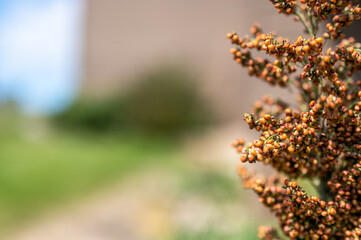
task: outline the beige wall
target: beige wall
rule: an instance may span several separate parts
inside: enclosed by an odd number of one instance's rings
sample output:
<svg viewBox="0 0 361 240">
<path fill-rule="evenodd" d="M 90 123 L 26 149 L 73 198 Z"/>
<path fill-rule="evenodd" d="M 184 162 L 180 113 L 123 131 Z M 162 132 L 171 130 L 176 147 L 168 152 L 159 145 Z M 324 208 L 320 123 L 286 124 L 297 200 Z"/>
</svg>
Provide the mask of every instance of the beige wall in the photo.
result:
<svg viewBox="0 0 361 240">
<path fill-rule="evenodd" d="M 282 15 L 278 15 L 269 0 L 103 0 L 88 0 L 86 37 L 85 42 L 83 93 L 97 95 L 110 92 L 117 88 L 124 89 L 137 74 L 160 65 L 163 62 L 180 63 L 191 67 L 200 77 L 202 91 L 210 99 L 210 103 L 226 119 L 239 118 L 242 112 L 247 111 L 253 101 L 260 98 L 265 94 L 275 92 L 279 95 L 288 91 L 269 87 L 264 83 L 254 78 L 248 78 L 247 71 L 236 64 L 229 53 L 230 43 L 224 34 L 235 29 L 241 35 L 247 34 L 253 22 L 258 21 L 266 32 L 276 29 L 281 34 L 294 39 L 301 33 L 302 27 L 300 23 L 293 23 L 291 18 Z"/>
</svg>

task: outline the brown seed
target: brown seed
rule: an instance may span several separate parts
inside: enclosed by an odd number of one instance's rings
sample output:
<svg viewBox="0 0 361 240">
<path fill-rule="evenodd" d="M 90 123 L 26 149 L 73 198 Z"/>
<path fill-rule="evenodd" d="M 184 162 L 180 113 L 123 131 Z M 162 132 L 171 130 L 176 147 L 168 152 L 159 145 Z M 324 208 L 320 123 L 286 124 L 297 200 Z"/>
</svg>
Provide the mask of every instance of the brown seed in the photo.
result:
<svg viewBox="0 0 361 240">
<path fill-rule="evenodd" d="M 287 134 L 285 133 L 283 133 L 280 138 L 282 139 L 280 140 L 284 140 L 283 141 L 287 139 Z"/>
<path fill-rule="evenodd" d="M 262 180 L 260 179 L 256 179 L 255 182 L 255 184 L 259 185 L 263 185 L 264 184 Z"/>
<path fill-rule="evenodd" d="M 239 144 L 238 139 L 236 142 L 235 140 L 232 144 L 233 147 L 237 147 Z"/>
<path fill-rule="evenodd" d="M 316 39 L 316 41 L 318 44 L 322 44 L 323 43 L 323 39 L 320 37 Z"/>
<path fill-rule="evenodd" d="M 255 189 L 256 192 L 261 193 L 263 192 L 263 187 L 259 186 L 258 185 Z"/>
<path fill-rule="evenodd" d="M 289 152 L 292 153 L 296 150 L 295 149 L 293 146 L 289 146 L 288 149 Z"/>
<path fill-rule="evenodd" d="M 339 91 L 341 92 L 345 92 L 346 90 L 346 89 L 345 85 L 343 85 L 339 87 Z"/>
<path fill-rule="evenodd" d="M 334 216 L 335 214 L 336 216 L 336 210 L 332 207 L 330 208 L 329 208 L 328 212 L 329 214 Z"/>
<path fill-rule="evenodd" d="M 323 57 L 323 61 L 327 63 L 331 61 L 331 57 L 327 55 Z"/>
<path fill-rule="evenodd" d="M 298 236 L 298 232 L 295 230 L 291 230 L 289 234 L 290 237 L 293 238 L 297 237 Z"/>
<path fill-rule="evenodd" d="M 273 51 L 275 49 L 275 45 L 271 44 L 267 46 L 268 50 Z"/>
<path fill-rule="evenodd" d="M 237 49 L 235 48 L 231 48 L 230 51 L 230 53 L 235 54 L 237 51 Z"/>
<path fill-rule="evenodd" d="M 319 200 L 319 198 L 317 196 L 313 196 L 311 199 L 313 200 L 311 201 L 318 202 Z"/>
</svg>

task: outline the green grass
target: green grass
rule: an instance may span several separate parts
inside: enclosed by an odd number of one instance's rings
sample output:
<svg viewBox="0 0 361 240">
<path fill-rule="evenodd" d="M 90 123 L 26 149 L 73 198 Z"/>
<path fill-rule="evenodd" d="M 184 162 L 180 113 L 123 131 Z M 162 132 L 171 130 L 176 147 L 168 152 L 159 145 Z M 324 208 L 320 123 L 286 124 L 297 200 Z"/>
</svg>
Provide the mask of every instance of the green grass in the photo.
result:
<svg viewBox="0 0 361 240">
<path fill-rule="evenodd" d="M 240 230 L 232 232 L 224 232 L 217 230 L 217 228 L 208 229 L 200 231 L 193 232 L 185 231 L 179 231 L 176 236 L 171 240 L 256 240 L 258 239 L 257 234 L 257 225 L 255 224 L 249 224 L 246 226 L 242 226 L 241 225 Z"/>
<path fill-rule="evenodd" d="M 37 217 L 44 210 L 85 195 L 103 187 L 115 180 L 119 180 L 129 174 L 136 173 L 141 174 L 143 168 L 148 166 L 177 175 L 179 180 L 175 186 L 177 190 L 176 198 L 186 199 L 190 196 L 203 198 L 221 206 L 233 201 L 237 202 L 242 198 L 238 179 L 236 175 L 228 175 L 221 169 L 208 168 L 201 164 L 199 165 L 192 161 L 184 161 L 184 155 L 177 149 L 178 143 L 174 140 L 166 139 L 137 133 L 111 134 L 100 135 L 81 132 L 62 132 L 53 130 L 43 135 L 38 130 L 39 124 L 26 121 L 20 123 L 18 118 L 8 120 L 0 115 L 0 234 L 15 228 L 20 224 Z M 190 232 L 182 229 L 176 233 L 175 238 L 184 240 L 203 239 L 211 240 L 224 239 L 256 239 L 256 226 L 250 223 L 250 226 L 242 226 L 237 230 L 233 230 L 222 232 L 215 227 L 211 229 L 203 229 L 198 232 Z M 18 127 L 25 123 L 25 131 Z"/>
<path fill-rule="evenodd" d="M 17 133 L 10 125 L 8 129 L 2 129 L 0 139 L 0 230 L 21 219 L 25 220 L 34 217 L 40 210 L 57 203 L 72 199 L 104 185 L 112 180 L 120 178 L 129 173 L 152 163 L 170 159 L 174 153 L 174 144 L 161 139 L 142 136 L 132 136 L 128 134 L 121 136 L 105 135 L 82 135 L 71 133 L 52 133 L 36 140 L 29 140 Z"/>
</svg>

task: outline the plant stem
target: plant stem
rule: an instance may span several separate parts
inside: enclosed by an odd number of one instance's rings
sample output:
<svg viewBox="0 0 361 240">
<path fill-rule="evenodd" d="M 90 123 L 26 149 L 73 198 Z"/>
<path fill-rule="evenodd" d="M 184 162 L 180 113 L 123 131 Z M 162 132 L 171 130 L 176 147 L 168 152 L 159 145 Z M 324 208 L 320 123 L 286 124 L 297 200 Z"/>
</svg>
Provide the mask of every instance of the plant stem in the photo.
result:
<svg viewBox="0 0 361 240">
<path fill-rule="evenodd" d="M 314 19 L 312 15 L 311 11 L 310 9 L 307 13 L 310 24 L 310 28 L 311 34 L 314 38 L 317 30 L 317 22 L 315 25 Z"/>
<path fill-rule="evenodd" d="M 308 26 L 308 24 L 303 13 L 298 9 L 300 8 L 297 8 L 295 12 L 295 14 L 299 19 L 304 26 L 307 31 L 311 37 L 315 37 L 314 28 L 313 24 L 311 22 L 311 26 L 312 27 Z"/>
<path fill-rule="evenodd" d="M 330 197 L 329 191 L 328 189 L 327 180 L 328 182 L 327 178 L 323 177 L 321 179 L 320 177 L 320 182 L 318 186 L 318 190 L 320 197 L 320 199 L 325 200 L 323 201 L 328 201 Z"/>
</svg>

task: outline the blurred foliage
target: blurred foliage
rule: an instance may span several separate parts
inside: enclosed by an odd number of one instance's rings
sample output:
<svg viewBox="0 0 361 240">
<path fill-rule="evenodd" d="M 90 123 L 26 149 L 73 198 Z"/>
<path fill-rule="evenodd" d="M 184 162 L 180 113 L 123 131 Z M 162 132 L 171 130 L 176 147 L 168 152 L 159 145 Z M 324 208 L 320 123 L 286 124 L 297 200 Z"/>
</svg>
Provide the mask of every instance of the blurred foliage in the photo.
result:
<svg viewBox="0 0 361 240">
<path fill-rule="evenodd" d="M 166 135 L 172 135 L 205 126 L 213 120 L 210 109 L 206 107 L 205 102 L 200 95 L 196 81 L 192 78 L 190 74 L 176 68 L 169 68 L 163 68 L 141 75 L 129 89 L 123 93 L 111 98 L 100 100 L 92 100 L 84 99 L 76 101 L 69 109 L 55 116 L 56 123 L 61 126 L 69 128 L 86 130 L 97 132 L 120 130 L 127 130 L 155 133 Z"/>
<path fill-rule="evenodd" d="M 175 239 L 189 240 L 196 239 L 253 239 L 254 229 L 248 232 L 248 225 L 243 227 L 241 223 L 228 229 L 228 224 L 234 218 L 226 212 L 234 213 L 238 205 L 242 195 L 240 191 L 238 178 L 234 174 L 226 175 L 224 169 L 217 166 L 210 167 L 189 159 L 179 146 L 179 142 L 172 141 L 168 138 L 138 134 L 120 134 L 116 132 L 107 134 L 89 134 L 89 132 L 59 131 L 46 124 L 46 119 L 36 119 L 26 118 L 10 108 L 0 111 L 0 166 L 0 236 L 5 235 L 9 231 L 17 231 L 17 227 L 39 217 L 45 210 L 72 201 L 77 198 L 84 201 L 90 192 L 109 186 L 115 182 L 124 182 L 136 178 L 144 178 L 141 183 L 146 183 L 156 176 L 168 184 L 164 186 L 155 185 L 160 189 L 155 193 L 159 196 L 166 192 L 166 207 L 169 202 L 176 209 L 189 199 L 198 200 L 216 210 L 205 218 L 207 225 L 200 225 L 203 229 L 188 228 L 176 221 L 171 231 Z M 219 216 L 223 216 L 222 221 L 222 227 L 218 224 Z M 179 213 L 174 213 L 178 219 L 182 219 Z M 148 196 L 140 194 L 133 198 Z M 214 223 L 218 223 L 216 227 L 210 228 Z"/>
<path fill-rule="evenodd" d="M 103 132 L 111 130 L 118 129 L 125 124 L 122 116 L 124 113 L 123 107 L 123 102 L 118 99 L 114 98 L 112 99 L 79 99 L 72 104 L 68 109 L 54 116 L 54 118 L 56 125 L 67 129 L 74 130 L 84 130 L 94 132 Z"/>
<path fill-rule="evenodd" d="M 131 125 L 138 128 L 144 128 L 148 130 L 167 133 L 176 133 L 193 127 L 200 126 L 210 120 L 209 111 L 207 111 L 198 91 L 198 87 L 195 81 L 187 73 L 174 69 L 164 69 L 143 76 L 141 81 L 131 89 L 126 95 L 125 99 L 127 111 L 126 118 L 127 124 Z"/>
<path fill-rule="evenodd" d="M 99 189 L 115 181 L 121 180 L 125 177 L 145 167 L 174 159 L 176 154 L 176 146 L 173 142 L 160 138 L 136 134 L 106 134 L 102 135 L 86 134 L 75 134 L 69 131 L 60 131 L 50 128 L 46 123 L 46 119 L 36 119 L 24 117 L 17 112 L 15 107 L 0 106 L 0 212 L 0 234 L 22 222 L 36 218 L 45 209 L 60 203 L 66 202 L 85 195 L 92 191 Z"/>
<path fill-rule="evenodd" d="M 0 137 L 0 211 L 0 232 L 18 221 L 32 219 L 45 208 L 66 201 L 71 200 L 75 197 L 80 197 L 89 192 L 97 189 L 147 166 L 166 160 L 174 159 L 175 146 L 160 139 L 150 139 L 143 136 L 104 136 L 78 135 L 59 132 L 35 139 L 27 136 Z"/>
</svg>

